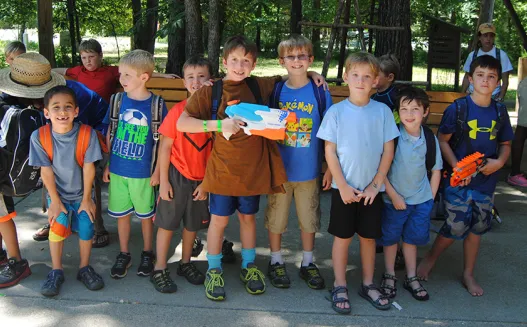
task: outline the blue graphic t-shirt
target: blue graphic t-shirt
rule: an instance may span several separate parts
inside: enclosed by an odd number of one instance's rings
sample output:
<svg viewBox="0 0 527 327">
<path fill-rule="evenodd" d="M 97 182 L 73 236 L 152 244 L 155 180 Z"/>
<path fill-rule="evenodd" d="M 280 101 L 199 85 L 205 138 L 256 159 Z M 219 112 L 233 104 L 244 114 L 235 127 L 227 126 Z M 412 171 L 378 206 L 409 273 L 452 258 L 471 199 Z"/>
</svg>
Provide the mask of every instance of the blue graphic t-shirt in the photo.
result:
<svg viewBox="0 0 527 327">
<path fill-rule="evenodd" d="M 326 108 L 319 109 L 311 82 L 298 89 L 289 88 L 286 82 L 283 87 L 279 99 L 280 108 L 294 112 L 298 120 L 294 123 L 288 123 L 286 127 L 286 136 L 285 140 L 279 142 L 279 148 L 286 171 L 289 182 L 299 182 L 312 180 L 318 176 L 321 170 L 322 152 L 322 141 L 316 137 L 318 131 L 321 123 L 320 109 L 324 113 L 332 104 L 332 100 L 329 91 L 325 91 L 326 101 Z"/>
<path fill-rule="evenodd" d="M 484 154 L 486 158 L 497 158 L 498 154 L 498 144 L 504 142 L 512 140 L 514 135 L 507 112 L 506 117 L 502 117 L 504 124 L 499 129 L 497 133 L 494 130 L 498 121 L 497 108 L 493 105 L 486 107 L 481 107 L 475 104 L 470 96 L 466 97 L 468 103 L 467 112 L 467 119 L 464 128 L 468 129 L 468 135 L 470 140 L 463 138 L 454 152 L 458 161 L 471 153 L 469 153 L 468 141 L 472 146 L 472 151 Z M 475 176 L 467 187 L 488 194 L 492 194 L 495 189 L 497 181 L 497 173 L 486 176 L 481 173 Z M 455 103 L 452 103 L 445 111 L 438 131 L 443 134 L 454 134 L 456 130 L 457 111 Z"/>
<path fill-rule="evenodd" d="M 135 178 L 147 178 L 151 176 L 151 170 L 153 139 L 151 128 L 151 107 L 152 97 L 142 101 L 139 101 L 128 98 L 125 92 L 123 96 L 119 114 L 119 120 L 117 129 L 115 132 L 113 142 L 111 147 L 110 166 L 110 172 L 124 177 Z M 167 113 L 167 108 L 163 101 L 164 106 L 162 116 L 163 119 Z M 109 124 L 109 112 L 105 119 L 105 123 Z"/>
</svg>

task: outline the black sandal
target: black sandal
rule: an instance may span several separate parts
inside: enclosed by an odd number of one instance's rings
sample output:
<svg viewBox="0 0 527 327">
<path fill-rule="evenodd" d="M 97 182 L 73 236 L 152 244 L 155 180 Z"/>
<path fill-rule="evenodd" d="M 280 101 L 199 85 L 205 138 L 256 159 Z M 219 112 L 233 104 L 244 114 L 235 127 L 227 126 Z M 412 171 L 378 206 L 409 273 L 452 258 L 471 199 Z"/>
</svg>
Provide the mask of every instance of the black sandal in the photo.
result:
<svg viewBox="0 0 527 327">
<path fill-rule="evenodd" d="M 422 285 L 420 281 L 419 277 L 415 276 L 410 278 L 406 277 L 406 279 L 403 285 L 404 288 L 410 292 L 413 298 L 419 301 L 425 301 L 429 300 L 429 296 L 428 292 Z M 410 284 L 416 281 L 419 283 L 419 287 L 415 289 L 412 288 Z M 426 291 L 426 295 L 422 296 L 420 296 L 417 294 L 424 291 L 425 293 Z"/>
<path fill-rule="evenodd" d="M 385 295 L 387 298 L 392 299 L 396 297 L 397 293 L 397 286 L 396 288 L 397 279 L 395 275 L 387 274 L 389 273 L 384 273 L 382 277 L 381 285 L 380 287 L 381 293 Z M 387 280 L 393 280 L 394 283 L 393 286 L 386 283 Z"/>
<path fill-rule="evenodd" d="M 338 294 L 344 294 L 348 295 L 348 291 L 347 287 L 343 286 L 335 286 L 337 287 L 333 287 L 333 289 L 329 290 L 330 295 L 325 297 L 328 301 L 332 302 L 332 309 L 336 312 L 340 314 L 350 314 L 351 312 L 351 308 L 350 303 L 348 298 L 338 297 Z M 336 305 L 340 303 L 346 303 L 348 304 L 348 308 L 341 308 Z"/>
<path fill-rule="evenodd" d="M 103 232 L 98 234 L 95 234 L 92 240 L 92 248 L 101 248 L 105 247 L 109 245 L 109 233 L 106 231 Z"/>
<path fill-rule="evenodd" d="M 378 287 L 373 284 L 367 285 L 361 284 L 358 294 L 369 302 L 376 308 L 380 310 L 387 310 L 391 308 L 391 300 L 386 297 L 379 289 Z M 371 290 L 376 290 L 380 294 L 378 298 L 374 300 L 367 294 Z M 388 303 L 384 304 L 384 305 L 379 302 L 384 299 L 388 300 Z"/>
</svg>

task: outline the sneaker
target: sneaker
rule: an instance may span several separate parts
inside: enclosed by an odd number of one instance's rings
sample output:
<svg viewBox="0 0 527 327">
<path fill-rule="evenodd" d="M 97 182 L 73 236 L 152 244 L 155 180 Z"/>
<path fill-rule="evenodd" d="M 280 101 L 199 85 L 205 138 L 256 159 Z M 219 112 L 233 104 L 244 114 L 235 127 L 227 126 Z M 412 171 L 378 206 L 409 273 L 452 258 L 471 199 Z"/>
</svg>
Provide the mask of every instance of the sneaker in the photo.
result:
<svg viewBox="0 0 527 327">
<path fill-rule="evenodd" d="M 86 287 L 89 290 L 94 291 L 102 289 L 104 286 L 104 282 L 101 276 L 97 273 L 96 274 L 95 270 L 89 265 L 79 269 L 77 276 L 77 280 L 81 281 Z"/>
<path fill-rule="evenodd" d="M 131 266 L 131 255 L 128 253 L 120 252 L 117 257 L 115 263 L 111 269 L 111 273 L 110 274 L 112 278 L 118 279 L 123 278 L 126 276 L 128 268 Z"/>
<path fill-rule="evenodd" d="M 64 283 L 64 274 L 63 270 L 59 269 L 54 269 L 49 272 L 45 281 L 41 288 L 41 294 L 47 297 L 51 297 L 55 296 L 59 294 L 61 285 Z"/>
<path fill-rule="evenodd" d="M 1 249 L 0 254 L 0 265 L 4 265 L 8 261 L 7 256 L 7 252 L 3 249 Z"/>
<path fill-rule="evenodd" d="M 177 286 L 170 277 L 170 273 L 168 269 L 158 270 L 153 271 L 150 277 L 150 281 L 154 286 L 157 291 L 163 293 L 173 293 L 177 291 Z"/>
<path fill-rule="evenodd" d="M 222 253 L 223 257 L 222 258 L 222 263 L 234 263 L 236 262 L 236 258 L 235 254 L 233 250 L 233 243 L 225 239 L 224 240 L 222 246 Z"/>
<path fill-rule="evenodd" d="M 510 185 L 522 187 L 527 187 L 527 179 L 522 173 L 513 176 L 509 175 L 507 179 L 507 181 Z"/>
<path fill-rule="evenodd" d="M 198 269 L 193 262 L 183 263 L 180 260 L 177 270 L 177 274 L 180 276 L 184 276 L 187 280 L 189 282 L 192 284 L 197 285 L 201 285 L 204 283 L 205 279 L 205 275 L 200 271 Z"/>
<path fill-rule="evenodd" d="M 266 288 L 265 279 L 263 274 L 257 267 L 254 263 L 249 263 L 247 268 L 241 270 L 240 278 L 245 285 L 245 287 L 248 293 L 255 295 L 264 293 Z"/>
<path fill-rule="evenodd" d="M 154 270 L 155 256 L 153 252 L 154 251 L 142 251 L 141 255 L 140 264 L 137 271 L 137 275 L 140 276 L 146 277 L 151 275 L 151 274 Z"/>
<path fill-rule="evenodd" d="M 289 288 L 290 286 L 290 280 L 288 275 L 287 274 L 286 268 L 285 264 L 275 263 L 273 266 L 270 261 L 268 267 L 268 275 L 270 279 L 272 285 L 278 288 Z"/>
<path fill-rule="evenodd" d="M 224 282 L 223 275 L 223 270 L 216 268 L 215 269 L 211 269 L 206 272 L 206 278 L 204 284 L 207 298 L 216 301 L 223 301 L 225 298 Z"/>
<path fill-rule="evenodd" d="M 193 244 L 192 252 L 191 256 L 194 257 L 198 257 L 202 251 L 204 247 L 200 238 L 196 236 L 196 237 Z"/>
<path fill-rule="evenodd" d="M 325 282 L 319 271 L 318 267 L 313 263 L 311 263 L 307 266 L 301 266 L 299 274 L 301 278 L 305 280 L 308 286 L 313 289 L 321 289 L 325 288 Z"/>
<path fill-rule="evenodd" d="M 0 288 L 5 288 L 16 285 L 18 283 L 23 279 L 31 275 L 31 271 L 28 264 L 27 260 L 23 259 L 17 262 L 15 258 L 10 258 L 7 262 L 0 267 Z"/>
</svg>

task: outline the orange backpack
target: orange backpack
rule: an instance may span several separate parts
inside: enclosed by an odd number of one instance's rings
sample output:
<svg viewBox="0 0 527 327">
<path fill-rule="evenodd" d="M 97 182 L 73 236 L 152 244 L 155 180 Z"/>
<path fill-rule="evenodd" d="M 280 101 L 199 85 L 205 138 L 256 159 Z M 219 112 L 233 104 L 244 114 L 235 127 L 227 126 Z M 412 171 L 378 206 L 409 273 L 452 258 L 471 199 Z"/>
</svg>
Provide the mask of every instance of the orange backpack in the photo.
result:
<svg viewBox="0 0 527 327">
<path fill-rule="evenodd" d="M 75 155 L 76 160 L 79 166 L 83 168 L 84 161 L 85 155 L 89 146 L 91 135 L 92 128 L 89 125 L 81 124 L 78 131 L 76 148 Z M 53 159 L 53 150 L 51 130 L 51 124 L 46 124 L 38 129 L 39 133 L 39 138 L 40 142 L 51 162 Z M 97 136 L 100 144 L 101 149 L 103 153 L 108 153 L 108 149 L 105 142 L 104 136 L 100 132 L 96 131 Z"/>
</svg>

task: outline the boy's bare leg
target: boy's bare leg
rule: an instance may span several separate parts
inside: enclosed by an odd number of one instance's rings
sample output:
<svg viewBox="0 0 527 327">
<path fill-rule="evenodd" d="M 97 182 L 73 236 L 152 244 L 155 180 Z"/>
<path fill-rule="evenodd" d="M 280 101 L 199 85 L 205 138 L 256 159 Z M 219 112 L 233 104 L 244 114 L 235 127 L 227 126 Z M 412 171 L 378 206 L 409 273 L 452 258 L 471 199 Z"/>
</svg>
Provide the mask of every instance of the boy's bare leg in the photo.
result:
<svg viewBox="0 0 527 327">
<path fill-rule="evenodd" d="M 271 252 L 277 252 L 281 250 L 281 246 L 282 234 L 279 234 L 273 233 L 270 231 L 268 231 L 268 235 L 269 239 L 270 247 Z"/>
<path fill-rule="evenodd" d="M 89 264 L 91 254 L 92 246 L 92 241 L 90 240 L 79 240 L 80 256 L 80 261 L 79 268 L 82 268 L 88 266 Z"/>
<path fill-rule="evenodd" d="M 117 219 L 117 223 L 119 239 L 120 248 L 121 252 L 129 253 L 129 244 L 131 225 L 130 218 L 131 214 L 128 215 Z"/>
<path fill-rule="evenodd" d="M 471 233 L 469 233 L 463 244 L 464 248 L 464 263 L 463 282 L 469 293 L 474 296 L 482 296 L 484 292 L 480 285 L 476 281 L 474 277 L 474 270 L 477 258 L 481 240 L 481 236 Z"/>
<path fill-rule="evenodd" d="M 365 285 L 369 285 L 373 284 L 373 278 L 375 266 L 375 258 L 376 252 L 375 248 L 376 246 L 375 239 L 364 238 L 359 235 L 360 247 L 360 253 L 362 269 L 362 283 Z M 382 294 L 375 290 L 368 290 L 368 296 L 375 302 Z M 378 302 L 382 305 L 389 303 L 388 299 L 384 299 Z"/>
<path fill-rule="evenodd" d="M 402 249 L 405 261 L 406 270 L 408 279 L 416 276 L 417 246 L 409 244 L 402 242 Z M 421 286 L 418 280 L 413 282 L 409 284 L 411 288 L 415 289 Z M 427 292 L 426 291 L 422 291 L 418 293 L 417 292 L 417 296 L 422 297 L 426 296 Z"/>
<path fill-rule="evenodd" d="M 153 232 L 154 228 L 152 218 L 147 218 L 149 219 L 142 219 L 141 222 L 142 227 L 143 243 L 144 241 L 143 251 L 152 251 L 153 247 Z"/>
<path fill-rule="evenodd" d="M 64 241 L 57 242 L 53 242 L 49 242 L 50 251 L 52 262 L 52 268 L 53 270 L 60 269 L 58 270 L 63 270 L 62 263 L 62 255 L 63 251 Z"/>
<path fill-rule="evenodd" d="M 5 222 L 0 223 L 0 233 L 6 246 L 7 253 L 9 258 L 14 258 L 18 261 L 22 260 L 21 259 L 20 251 L 17 237 L 16 226 L 12 219 Z"/>
<path fill-rule="evenodd" d="M 336 237 L 334 237 L 333 245 L 332 250 L 332 262 L 334 271 L 335 279 L 334 286 L 346 286 L 346 271 L 348 260 L 348 252 L 349 246 L 352 242 L 352 238 L 345 239 Z M 342 308 L 349 308 L 349 305 L 346 303 L 337 303 L 337 307 Z M 347 294 L 339 293 L 338 296 L 340 298 L 348 298 Z"/>
<path fill-rule="evenodd" d="M 431 250 L 428 252 L 420 263 L 417 268 L 417 276 L 421 279 L 427 281 L 429 274 L 431 270 L 434 266 L 438 258 L 448 247 L 454 243 L 454 239 L 447 238 L 441 235 L 438 235 L 435 240 Z"/>
<path fill-rule="evenodd" d="M 312 252 L 314 248 L 315 240 L 315 233 L 309 233 L 302 231 L 301 232 L 301 239 L 302 243 L 303 251 L 310 252 Z"/>
<path fill-rule="evenodd" d="M 171 240 L 173 235 L 173 231 L 167 230 L 162 228 L 158 228 L 157 232 L 156 247 L 156 261 L 155 265 L 154 270 L 163 270 L 167 268 L 168 253 L 170 246 Z"/>
<path fill-rule="evenodd" d="M 207 234 L 207 251 L 209 255 L 216 255 L 220 254 L 222 250 L 222 246 L 224 235 L 224 231 L 228 223 L 229 216 L 220 216 L 212 214 L 211 216 L 211 220 Z"/>
<path fill-rule="evenodd" d="M 398 249 L 398 243 L 392 245 L 383 247 L 385 270 L 386 273 L 395 276 L 395 265 L 396 257 Z M 394 286 L 395 282 L 396 281 L 389 279 L 387 279 L 383 282 L 387 285 Z"/>
<path fill-rule="evenodd" d="M 189 263 L 191 260 L 192 250 L 195 238 L 196 238 L 197 232 L 193 232 L 189 231 L 185 228 L 183 228 L 182 237 L 182 258 L 181 262 L 184 263 Z"/>
<path fill-rule="evenodd" d="M 249 215 L 238 213 L 240 224 L 240 237 L 243 249 L 252 249 L 256 247 L 256 228 L 255 215 Z"/>
</svg>

